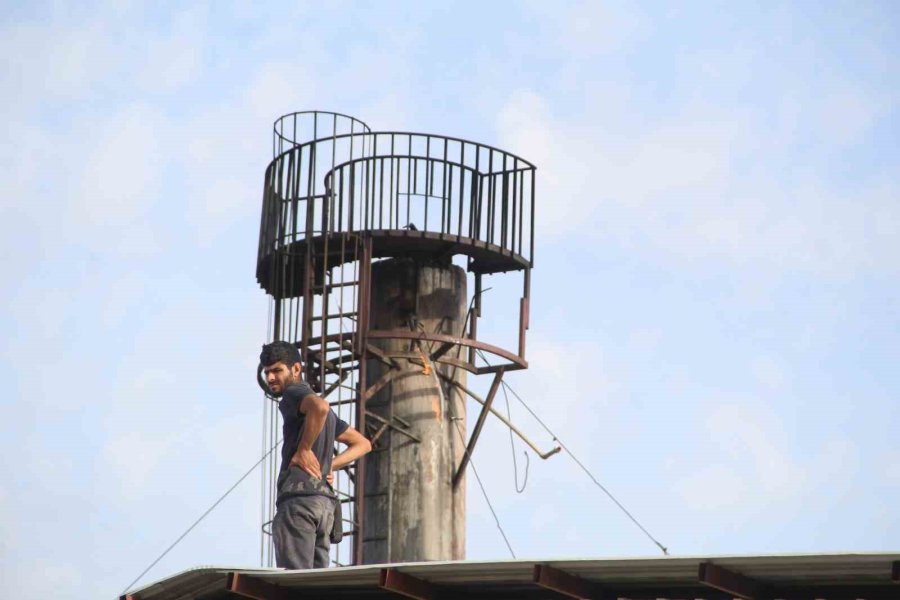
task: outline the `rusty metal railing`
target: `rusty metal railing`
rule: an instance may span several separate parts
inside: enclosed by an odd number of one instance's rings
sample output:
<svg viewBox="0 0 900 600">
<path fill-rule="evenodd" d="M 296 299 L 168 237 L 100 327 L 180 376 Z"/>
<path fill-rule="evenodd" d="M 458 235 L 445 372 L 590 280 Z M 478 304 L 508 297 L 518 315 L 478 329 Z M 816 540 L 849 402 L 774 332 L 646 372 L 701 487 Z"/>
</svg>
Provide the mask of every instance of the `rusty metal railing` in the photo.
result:
<svg viewBox="0 0 900 600">
<path fill-rule="evenodd" d="M 533 265 L 535 166 L 506 151 L 460 139 L 429 134 L 369 131 L 325 136 L 298 144 L 278 133 L 278 142 L 294 144 L 274 158 L 266 170 L 259 252 L 259 261 L 298 242 L 335 234 L 370 232 L 378 236 L 395 238 L 391 243 L 376 242 L 376 254 L 389 255 L 407 250 L 406 244 L 396 238 L 407 238 L 412 246 L 424 246 L 413 240 L 432 240 L 435 252 L 445 251 L 447 242 L 459 253 L 482 257 L 476 272 L 519 270 Z M 309 135 L 323 135 L 313 127 Z M 504 258 L 492 261 L 491 255 Z"/>
</svg>

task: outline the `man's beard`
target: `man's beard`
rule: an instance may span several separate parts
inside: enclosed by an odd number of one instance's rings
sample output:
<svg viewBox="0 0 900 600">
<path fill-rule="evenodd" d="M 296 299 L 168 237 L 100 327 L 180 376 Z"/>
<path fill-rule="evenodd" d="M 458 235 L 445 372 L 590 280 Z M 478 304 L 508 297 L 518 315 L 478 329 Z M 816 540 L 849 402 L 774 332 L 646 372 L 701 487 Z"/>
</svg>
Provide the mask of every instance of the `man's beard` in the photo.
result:
<svg viewBox="0 0 900 600">
<path fill-rule="evenodd" d="M 293 373 L 288 373 L 285 378 L 279 390 L 276 392 L 270 389 L 272 395 L 279 398 L 283 396 L 285 389 L 289 386 L 294 384 L 298 382 L 299 377 L 294 377 Z"/>
</svg>

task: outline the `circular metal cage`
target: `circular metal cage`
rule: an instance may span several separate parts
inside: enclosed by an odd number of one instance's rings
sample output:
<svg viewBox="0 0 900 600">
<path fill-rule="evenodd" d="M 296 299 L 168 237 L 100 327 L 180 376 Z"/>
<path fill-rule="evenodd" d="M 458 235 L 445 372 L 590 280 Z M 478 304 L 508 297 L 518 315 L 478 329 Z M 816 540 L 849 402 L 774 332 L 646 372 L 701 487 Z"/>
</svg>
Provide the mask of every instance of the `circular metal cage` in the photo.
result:
<svg viewBox="0 0 900 600">
<path fill-rule="evenodd" d="M 362 233 L 373 240 L 374 258 L 413 255 L 445 260 L 460 253 L 468 257 L 468 270 L 477 274 L 522 270 L 533 265 L 535 166 L 508 152 L 482 144 L 440 135 L 400 132 L 372 132 L 362 121 L 332 113 L 294 113 L 275 122 L 275 148 L 284 148 L 268 166 L 265 177 L 257 271 L 257 280 L 274 297 L 290 297 L 301 293 L 295 282 L 303 281 L 306 245 L 315 244 L 318 254 L 325 252 L 332 267 L 351 259 L 339 251 L 338 236 Z"/>
</svg>

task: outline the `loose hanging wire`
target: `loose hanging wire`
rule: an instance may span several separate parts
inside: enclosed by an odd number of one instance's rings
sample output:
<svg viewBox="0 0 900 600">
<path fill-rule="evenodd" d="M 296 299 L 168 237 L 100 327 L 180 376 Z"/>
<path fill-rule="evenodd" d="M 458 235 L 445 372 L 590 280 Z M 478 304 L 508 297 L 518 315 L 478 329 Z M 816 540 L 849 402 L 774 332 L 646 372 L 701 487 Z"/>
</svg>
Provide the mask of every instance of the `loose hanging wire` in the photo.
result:
<svg viewBox="0 0 900 600">
<path fill-rule="evenodd" d="M 451 419 L 455 425 L 465 452 L 469 459 L 469 465 L 471 466 L 477 482 L 494 519 L 497 527 L 513 559 L 515 559 L 516 555 L 504 531 L 496 512 L 493 507 L 482 481 L 479 476 L 473 459 L 467 447 L 465 437 L 460 427 L 459 419 L 451 414 Z M 440 381 L 435 377 L 437 385 L 440 387 Z M 452 410 L 453 402 L 447 404 Z"/>
<path fill-rule="evenodd" d="M 608 489 L 599 482 L 596 478 L 587 468 L 556 435 L 506 382 L 501 380 L 503 387 L 511 393 L 525 408 L 545 430 L 553 439 L 573 460 L 592 481 L 600 489 L 618 506 L 621 510 L 653 543 L 660 548 L 664 555 L 669 555 L 667 547 L 662 544 L 642 525 Z M 489 364 L 482 351 L 478 350 L 479 354 L 484 361 Z"/>
<path fill-rule="evenodd" d="M 515 490 L 520 494 L 524 491 L 527 484 L 528 474 L 530 461 L 528 453 L 523 450 L 523 454 L 525 458 L 525 464 L 524 477 L 521 488 L 519 487 L 518 478 L 518 470 L 515 452 L 515 448 L 512 429 L 508 429 L 510 440 L 514 474 Z M 506 404 L 509 422 L 512 422 L 511 410 L 508 396 L 506 388 L 502 388 Z"/>
<path fill-rule="evenodd" d="M 183 539 L 242 482 L 261 464 L 271 455 L 281 442 L 280 438 L 266 454 L 265 454 L 247 471 L 221 496 L 183 533 L 157 558 L 129 584 L 125 588 L 120 595 L 125 596 L 130 589 Z"/>
</svg>

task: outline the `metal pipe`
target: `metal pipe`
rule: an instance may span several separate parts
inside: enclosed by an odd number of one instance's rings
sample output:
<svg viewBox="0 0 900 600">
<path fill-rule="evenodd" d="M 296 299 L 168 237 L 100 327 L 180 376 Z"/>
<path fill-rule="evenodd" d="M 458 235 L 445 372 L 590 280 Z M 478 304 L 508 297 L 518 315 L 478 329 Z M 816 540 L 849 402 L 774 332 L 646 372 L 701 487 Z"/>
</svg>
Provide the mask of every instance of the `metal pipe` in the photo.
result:
<svg viewBox="0 0 900 600">
<path fill-rule="evenodd" d="M 561 451 L 561 446 L 556 446 L 548 452 L 543 452 L 528 438 L 505 417 L 491 406 L 490 412 L 496 416 L 536 453 L 541 459 L 546 459 Z M 442 379 L 449 382 L 464 392 L 483 406 L 487 402 L 470 390 L 452 379 L 442 374 L 439 374 Z"/>
</svg>

